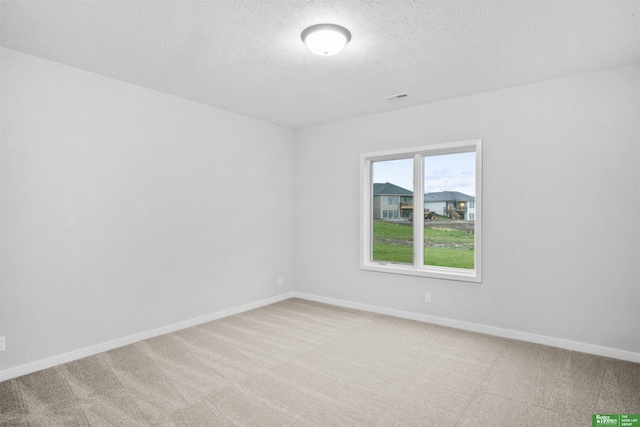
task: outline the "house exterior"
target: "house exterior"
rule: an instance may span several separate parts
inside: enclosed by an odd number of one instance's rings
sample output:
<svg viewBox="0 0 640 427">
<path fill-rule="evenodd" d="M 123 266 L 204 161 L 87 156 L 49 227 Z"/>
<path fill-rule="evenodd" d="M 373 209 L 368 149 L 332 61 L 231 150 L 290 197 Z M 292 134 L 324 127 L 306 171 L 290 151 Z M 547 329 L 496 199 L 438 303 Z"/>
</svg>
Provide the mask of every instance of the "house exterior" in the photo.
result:
<svg viewBox="0 0 640 427">
<path fill-rule="evenodd" d="M 373 218 L 385 220 L 409 220 L 413 218 L 413 192 L 388 182 L 384 183 L 373 183 Z"/>
<path fill-rule="evenodd" d="M 475 197 L 467 195 L 463 193 L 455 191 L 444 191 L 440 192 L 434 192 L 425 194 L 424 199 L 424 208 L 430 212 L 435 212 L 440 215 L 444 215 L 456 219 L 471 220 L 475 220 Z"/>
</svg>

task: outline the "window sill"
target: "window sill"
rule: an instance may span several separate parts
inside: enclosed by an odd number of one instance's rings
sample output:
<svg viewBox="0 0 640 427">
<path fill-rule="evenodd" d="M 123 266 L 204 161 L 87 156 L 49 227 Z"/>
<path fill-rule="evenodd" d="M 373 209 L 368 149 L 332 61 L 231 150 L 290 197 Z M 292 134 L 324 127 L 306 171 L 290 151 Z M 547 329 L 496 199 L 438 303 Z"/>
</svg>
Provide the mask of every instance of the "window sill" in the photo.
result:
<svg viewBox="0 0 640 427">
<path fill-rule="evenodd" d="M 369 262 L 361 265 L 361 270 L 404 275 L 442 279 L 476 283 L 481 283 L 481 278 L 478 270 L 472 270 L 442 267 L 427 267 L 419 269 L 411 265 L 391 263 L 389 262 Z"/>
</svg>

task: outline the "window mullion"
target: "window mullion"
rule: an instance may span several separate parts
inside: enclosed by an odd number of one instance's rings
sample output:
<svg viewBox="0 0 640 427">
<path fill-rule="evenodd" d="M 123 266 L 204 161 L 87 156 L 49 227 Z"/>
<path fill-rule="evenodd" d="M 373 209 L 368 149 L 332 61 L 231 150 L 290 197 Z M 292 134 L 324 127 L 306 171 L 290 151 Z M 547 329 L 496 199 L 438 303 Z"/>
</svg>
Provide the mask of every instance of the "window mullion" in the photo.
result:
<svg viewBox="0 0 640 427">
<path fill-rule="evenodd" d="M 422 268 L 424 264 L 424 178 L 424 163 L 422 155 L 416 154 L 414 157 L 414 175 L 413 198 L 413 226 L 414 268 Z"/>
</svg>

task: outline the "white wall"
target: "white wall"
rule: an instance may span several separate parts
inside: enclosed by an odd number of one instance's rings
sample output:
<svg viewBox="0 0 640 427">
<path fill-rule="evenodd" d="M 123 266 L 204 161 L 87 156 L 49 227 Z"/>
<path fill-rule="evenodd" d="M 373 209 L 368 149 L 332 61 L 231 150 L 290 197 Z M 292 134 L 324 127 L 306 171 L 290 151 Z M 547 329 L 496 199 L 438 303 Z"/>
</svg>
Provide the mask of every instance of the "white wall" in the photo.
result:
<svg viewBox="0 0 640 427">
<path fill-rule="evenodd" d="M 639 67 L 632 66 L 470 96 L 309 128 L 297 132 L 295 150 L 295 272 L 296 292 L 501 328 L 640 354 L 640 222 L 633 217 L 640 209 Z M 366 152 L 464 140 L 483 138 L 484 186 L 483 283 L 477 284 L 388 274 L 359 270 L 359 154 Z M 326 216 L 316 207 L 339 203 L 343 208 L 340 215 Z M 432 292 L 432 304 L 424 303 L 424 291 Z M 611 209 L 602 210 L 602 200 L 612 201 Z M 625 209 L 615 209 L 613 203 L 619 203 Z"/>
<path fill-rule="evenodd" d="M 6 49 L 1 49 L 0 94 L 0 234 L 0 336 L 7 337 L 7 351 L 0 354 L 0 371 L 278 295 L 295 290 L 299 292 L 570 340 L 640 353 L 640 291 L 640 226 L 631 213 L 640 209 L 640 67 L 627 67 L 456 99 L 300 130 L 292 131 Z M 476 284 L 359 271 L 359 154 L 365 152 L 476 138 L 484 139 L 484 282 Z M 602 212 L 601 199 L 623 201 L 627 209 Z M 566 207 L 567 215 L 540 216 L 540 206 Z M 337 215 L 327 215 L 318 206 L 341 206 Z M 572 219 L 573 200 L 585 201 Z M 424 303 L 424 291 L 432 292 L 432 304 Z M 285 286 L 277 287 L 277 276 L 285 277 Z"/>
<path fill-rule="evenodd" d="M 0 354 L 0 372 L 10 368 L 288 292 L 293 290 L 293 183 L 293 131 L 2 48 L 1 91 L 1 227 L 0 335 L 7 338 L 7 351 Z M 285 286 L 277 286 L 277 276 L 285 277 Z"/>
</svg>

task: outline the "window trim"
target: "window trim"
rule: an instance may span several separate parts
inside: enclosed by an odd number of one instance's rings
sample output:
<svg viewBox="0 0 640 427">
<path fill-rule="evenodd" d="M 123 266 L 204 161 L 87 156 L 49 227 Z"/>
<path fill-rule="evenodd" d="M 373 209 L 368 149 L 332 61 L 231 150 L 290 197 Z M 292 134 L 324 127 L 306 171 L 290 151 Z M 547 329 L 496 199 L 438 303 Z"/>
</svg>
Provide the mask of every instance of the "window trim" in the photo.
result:
<svg viewBox="0 0 640 427">
<path fill-rule="evenodd" d="M 360 155 L 361 229 L 360 269 L 370 271 L 480 283 L 482 282 L 482 190 L 482 139 L 463 141 L 392 150 L 364 153 Z M 385 161 L 414 158 L 414 181 L 413 202 L 414 206 L 424 206 L 424 157 L 460 153 L 475 152 L 475 191 L 474 269 L 465 269 L 424 265 L 424 215 L 413 215 L 414 264 L 404 264 L 372 260 L 373 240 L 373 187 L 372 164 L 377 161 Z"/>
</svg>

